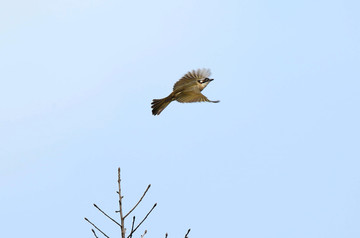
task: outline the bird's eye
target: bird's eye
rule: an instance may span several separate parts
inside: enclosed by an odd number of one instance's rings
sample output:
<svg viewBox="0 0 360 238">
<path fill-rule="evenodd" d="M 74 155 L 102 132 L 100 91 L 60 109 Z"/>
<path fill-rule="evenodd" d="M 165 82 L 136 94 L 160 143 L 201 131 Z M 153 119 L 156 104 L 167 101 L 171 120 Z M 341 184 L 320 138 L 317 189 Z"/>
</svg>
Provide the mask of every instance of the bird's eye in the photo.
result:
<svg viewBox="0 0 360 238">
<path fill-rule="evenodd" d="M 201 84 L 203 83 L 203 80 L 201 80 L 197 81 Z"/>
</svg>

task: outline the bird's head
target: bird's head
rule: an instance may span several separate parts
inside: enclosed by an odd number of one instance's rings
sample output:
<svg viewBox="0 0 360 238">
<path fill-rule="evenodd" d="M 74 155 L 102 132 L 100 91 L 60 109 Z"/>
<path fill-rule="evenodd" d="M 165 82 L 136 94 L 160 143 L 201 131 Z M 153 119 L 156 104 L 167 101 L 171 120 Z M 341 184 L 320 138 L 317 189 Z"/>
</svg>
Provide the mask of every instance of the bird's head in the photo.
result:
<svg viewBox="0 0 360 238">
<path fill-rule="evenodd" d="M 201 79 L 197 81 L 199 84 L 200 90 L 203 90 L 210 82 L 214 80 L 215 79 L 203 78 L 205 79 Z"/>
</svg>

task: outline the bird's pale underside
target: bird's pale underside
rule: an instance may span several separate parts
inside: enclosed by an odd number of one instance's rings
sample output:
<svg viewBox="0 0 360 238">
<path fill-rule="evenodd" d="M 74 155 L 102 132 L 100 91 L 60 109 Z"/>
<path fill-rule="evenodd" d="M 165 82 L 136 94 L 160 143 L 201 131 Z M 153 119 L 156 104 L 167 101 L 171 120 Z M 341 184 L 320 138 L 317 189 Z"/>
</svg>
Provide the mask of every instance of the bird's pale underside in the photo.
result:
<svg viewBox="0 0 360 238">
<path fill-rule="evenodd" d="M 164 98 L 160 99 L 154 99 L 152 102 L 152 115 L 159 115 L 171 102 L 176 100 L 181 103 L 204 102 L 208 102 L 217 103 L 220 101 L 212 101 L 202 94 L 201 92 L 210 82 L 214 80 L 209 78 L 211 74 L 210 69 L 199 69 L 197 70 L 193 70 L 187 73 L 178 81 L 174 84 L 173 91 L 170 95 Z"/>
</svg>

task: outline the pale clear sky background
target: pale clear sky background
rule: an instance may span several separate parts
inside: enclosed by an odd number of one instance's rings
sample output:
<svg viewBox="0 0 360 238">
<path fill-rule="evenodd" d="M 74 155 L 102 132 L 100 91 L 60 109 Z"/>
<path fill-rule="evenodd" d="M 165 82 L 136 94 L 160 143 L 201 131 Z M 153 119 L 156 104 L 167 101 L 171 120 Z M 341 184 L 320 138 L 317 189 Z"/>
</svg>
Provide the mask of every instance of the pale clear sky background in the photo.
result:
<svg viewBox="0 0 360 238">
<path fill-rule="evenodd" d="M 360 43 L 360 2 L 355 0 L 251 1 L 202 1 L 40 0 L 15 0 L 0 2 L 0 190 L 0 237 L 92 237 L 90 225 L 82 219 L 87 216 L 112 237 L 121 237 L 116 227 L 91 205 L 96 203 L 109 213 L 117 209 L 116 180 L 118 166 L 122 168 L 125 209 L 131 208 L 148 184 L 152 184 L 149 195 L 135 213 L 139 220 L 156 201 L 158 205 L 137 235 L 147 228 L 149 232 L 145 237 L 163 237 L 167 231 L 170 238 L 183 237 L 188 228 L 193 228 L 189 237 L 270 237 L 279 238 L 360 237 Z M 158 117 L 151 115 L 150 104 L 152 99 L 167 96 L 178 79 L 189 70 L 204 67 L 211 68 L 215 80 L 202 92 L 212 100 L 222 100 L 219 104 L 202 103 L 188 104 L 173 103 Z"/>
</svg>

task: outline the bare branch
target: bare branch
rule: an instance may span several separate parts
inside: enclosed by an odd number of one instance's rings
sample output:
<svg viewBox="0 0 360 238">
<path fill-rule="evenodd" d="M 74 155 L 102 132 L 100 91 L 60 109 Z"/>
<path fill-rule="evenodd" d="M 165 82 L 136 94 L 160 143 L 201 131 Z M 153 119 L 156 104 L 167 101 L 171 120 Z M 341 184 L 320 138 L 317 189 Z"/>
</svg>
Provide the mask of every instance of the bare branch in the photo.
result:
<svg viewBox="0 0 360 238">
<path fill-rule="evenodd" d="M 99 238 L 98 237 L 96 234 L 94 229 L 91 229 L 95 237 L 95 238 Z"/>
<path fill-rule="evenodd" d="M 142 238 L 147 234 L 147 230 L 145 230 L 143 234 L 142 236 L 141 234 L 141 238 Z"/>
<path fill-rule="evenodd" d="M 133 216 L 132 226 L 130 234 L 130 238 L 132 238 L 133 230 L 134 230 L 135 216 Z"/>
<path fill-rule="evenodd" d="M 191 229 L 188 229 L 187 233 L 185 234 L 185 238 L 188 238 L 188 235 Z"/>
<path fill-rule="evenodd" d="M 129 238 L 140 226 L 146 219 L 153 210 L 157 205 L 157 203 L 154 204 L 154 205 L 144 218 L 136 227 L 130 234 L 127 238 Z"/>
<path fill-rule="evenodd" d="M 121 225 L 115 220 L 108 215 L 103 211 L 95 204 L 93 204 L 95 208 L 96 208 L 101 212 L 107 217 L 119 226 L 121 227 Z"/>
<path fill-rule="evenodd" d="M 121 185 L 120 170 L 120 166 L 118 169 L 118 186 L 119 192 L 118 190 L 119 194 L 119 206 L 120 218 L 121 224 L 120 229 L 121 227 L 121 237 L 124 238 L 125 238 L 125 234 L 124 219 L 122 209 L 122 202 L 121 189 Z"/>
<path fill-rule="evenodd" d="M 151 184 L 149 184 L 144 192 L 141 197 L 130 211 L 124 216 L 123 211 L 123 206 L 122 202 L 124 197 L 121 193 L 121 171 L 119 166 L 118 171 L 118 191 L 116 191 L 119 197 L 119 210 L 114 212 L 116 212 L 120 213 L 120 222 L 118 222 L 114 219 L 111 217 L 95 204 L 93 204 L 95 208 L 96 208 L 108 218 L 120 227 L 121 234 L 121 238 L 133 238 L 133 235 L 139 227 L 140 227 L 157 205 L 157 203 L 156 202 L 153 206 L 137 226 L 135 228 L 135 216 L 133 216 L 132 224 L 130 233 L 127 237 L 126 235 L 125 220 L 137 207 L 140 204 L 147 193 L 151 186 Z M 84 219 L 89 223 L 104 236 L 108 238 L 110 237 L 107 235 L 88 219 L 85 217 Z M 99 238 L 98 237 L 94 229 L 91 229 L 92 232 L 95 238 Z M 145 238 L 143 237 L 147 234 L 147 230 L 146 229 L 143 234 L 139 237 L 141 238 Z M 189 228 L 186 234 L 185 233 L 185 238 L 188 238 L 188 235 L 190 231 L 190 229 Z M 166 233 L 164 238 L 168 238 L 168 233 Z"/>
<path fill-rule="evenodd" d="M 150 183 L 140 199 L 137 203 L 124 217 L 124 219 L 135 209 L 142 200 L 151 186 L 151 185 Z"/>
<path fill-rule="evenodd" d="M 91 222 L 85 217 L 84 219 L 89 223 L 100 232 L 106 237 L 109 238 L 109 236 L 108 236 L 101 230 Z"/>
</svg>

